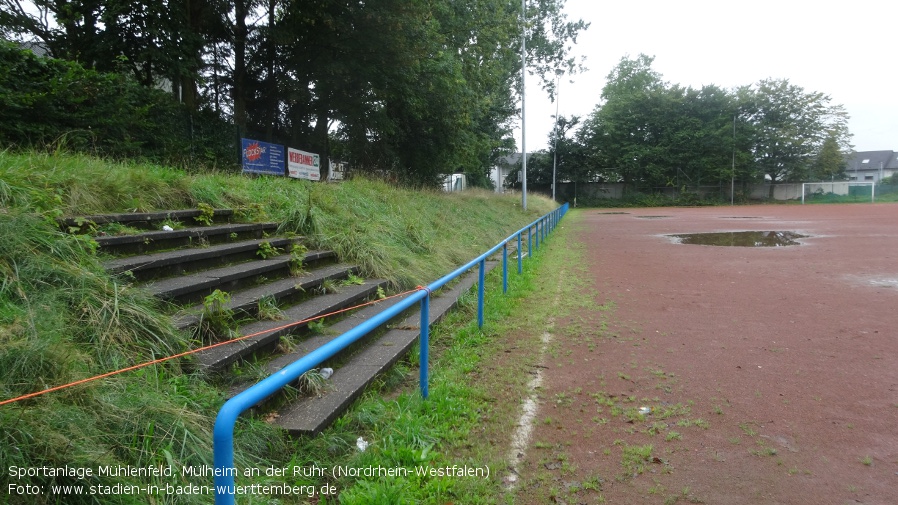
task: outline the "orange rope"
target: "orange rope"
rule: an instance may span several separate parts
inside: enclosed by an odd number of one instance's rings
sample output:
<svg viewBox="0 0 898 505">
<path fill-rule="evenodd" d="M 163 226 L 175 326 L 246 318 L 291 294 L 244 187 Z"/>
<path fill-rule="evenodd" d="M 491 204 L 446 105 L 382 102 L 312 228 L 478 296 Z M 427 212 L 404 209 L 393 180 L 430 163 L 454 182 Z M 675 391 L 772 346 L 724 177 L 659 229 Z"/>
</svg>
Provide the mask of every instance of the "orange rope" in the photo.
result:
<svg viewBox="0 0 898 505">
<path fill-rule="evenodd" d="M 66 384 L 31 393 L 14 398 L 0 401 L 0 406 L 5 405 L 83 384 L 168 361 L 218 347 L 248 339 L 262 334 L 281 330 L 309 322 L 378 303 L 390 299 L 403 296 L 421 289 L 420 285 L 418 288 L 380 299 L 375 300 L 322 315 L 294 322 L 275 328 L 254 333 L 230 340 L 191 350 L 170 356 L 135 365 L 114 371 L 76 381 Z"/>
</svg>

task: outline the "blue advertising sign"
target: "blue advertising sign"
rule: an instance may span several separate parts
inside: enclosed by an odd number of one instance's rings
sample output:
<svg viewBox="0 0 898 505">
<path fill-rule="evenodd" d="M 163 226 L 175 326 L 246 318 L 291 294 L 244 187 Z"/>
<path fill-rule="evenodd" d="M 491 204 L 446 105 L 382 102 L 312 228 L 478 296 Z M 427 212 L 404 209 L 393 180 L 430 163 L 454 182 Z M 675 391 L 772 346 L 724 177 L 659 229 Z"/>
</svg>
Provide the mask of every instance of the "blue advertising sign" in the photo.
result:
<svg viewBox="0 0 898 505">
<path fill-rule="evenodd" d="M 244 173 L 252 173 L 284 176 L 285 167 L 285 151 L 284 146 L 250 139 L 242 138 L 242 164 Z"/>
</svg>

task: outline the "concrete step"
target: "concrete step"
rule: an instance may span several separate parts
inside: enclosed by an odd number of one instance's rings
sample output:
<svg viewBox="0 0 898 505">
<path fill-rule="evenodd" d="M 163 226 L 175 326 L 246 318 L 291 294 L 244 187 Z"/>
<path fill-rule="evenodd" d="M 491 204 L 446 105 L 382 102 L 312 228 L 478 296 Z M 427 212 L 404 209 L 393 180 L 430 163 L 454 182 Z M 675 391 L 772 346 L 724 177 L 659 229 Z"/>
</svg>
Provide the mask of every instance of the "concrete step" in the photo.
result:
<svg viewBox="0 0 898 505">
<path fill-rule="evenodd" d="M 221 346 L 206 350 L 194 355 L 202 368 L 220 369 L 263 349 L 275 346 L 282 336 L 299 333 L 307 327 L 307 322 L 283 328 L 292 321 L 302 321 L 318 317 L 356 305 L 363 300 L 376 294 L 378 287 L 386 287 L 387 281 L 381 280 L 369 280 L 360 285 L 345 286 L 338 292 L 318 296 L 306 302 L 284 310 L 284 319 L 280 321 L 259 321 L 241 327 L 239 331 L 241 335 L 257 334 L 252 337 L 229 345 Z"/>
<path fill-rule="evenodd" d="M 192 248 L 111 259 L 102 263 L 106 270 L 113 273 L 122 273 L 129 272 L 137 281 L 146 281 L 189 273 L 236 262 L 261 259 L 258 254 L 260 245 L 267 242 L 273 247 L 289 252 L 291 246 L 301 238 L 271 238 L 221 244 L 202 248 Z"/>
<path fill-rule="evenodd" d="M 101 252 L 117 255 L 133 255 L 188 246 L 203 246 L 231 241 L 244 240 L 252 238 L 262 238 L 264 234 L 276 232 L 278 225 L 274 223 L 249 223 L 247 224 L 229 224 L 206 227 L 194 227 L 168 231 L 151 231 L 129 235 L 95 237 L 94 240 L 99 244 Z"/>
<path fill-rule="evenodd" d="M 346 318 L 326 327 L 324 333 L 312 336 L 297 344 L 291 352 L 279 356 L 271 360 L 265 367 L 267 373 L 271 374 L 275 373 L 291 363 L 295 362 L 310 352 L 333 340 L 363 322 L 401 301 L 405 297 L 395 297 L 354 311 Z M 392 320 L 385 323 L 382 327 L 386 326 L 402 318 L 401 314 Z M 413 313 L 415 309 L 410 309 L 408 313 Z"/>
<path fill-rule="evenodd" d="M 309 336 L 296 344 L 292 351 L 276 356 L 265 365 L 265 371 L 268 375 L 273 374 L 309 353 L 333 340 L 349 330 L 399 302 L 405 297 L 390 298 L 352 311 L 343 319 L 326 327 L 323 333 Z M 252 386 L 254 382 L 238 384 L 230 389 L 229 397 L 235 396 Z M 402 319 L 401 314 L 393 320 Z M 387 321 L 381 328 L 389 324 Z"/>
<path fill-rule="evenodd" d="M 401 323 L 375 339 L 346 362 L 328 379 L 326 392 L 319 396 L 299 398 L 291 404 L 279 410 L 272 422 L 294 435 L 305 434 L 317 434 L 333 422 L 364 390 L 377 376 L 405 355 L 420 336 L 420 314 L 417 310 Z M 436 323 L 456 304 L 460 296 L 477 283 L 478 272 L 476 268 L 446 293 L 432 297 L 430 305 L 430 324 Z M 486 270 L 490 270 L 500 263 L 490 261 L 486 265 Z"/>
<path fill-rule="evenodd" d="M 157 228 L 161 227 L 161 222 L 168 220 L 181 222 L 189 221 L 193 224 L 201 224 L 195 218 L 202 216 L 203 212 L 198 209 L 187 209 L 183 210 L 172 210 L 149 212 L 119 213 L 91 215 L 62 218 L 57 221 L 65 232 L 91 233 L 92 226 L 114 223 L 119 223 L 130 227 L 144 229 Z M 234 211 L 230 209 L 213 209 L 212 220 L 219 221 L 226 220 L 234 216 Z"/>
<path fill-rule="evenodd" d="M 216 289 L 230 292 L 261 281 L 263 277 L 270 279 L 279 279 L 290 276 L 291 255 L 283 254 L 272 258 L 259 260 L 202 271 L 188 275 L 157 280 L 146 285 L 147 289 L 157 297 L 179 303 L 198 302 Z M 330 251 L 310 251 L 304 257 L 303 264 L 314 262 L 323 257 L 330 257 L 334 253 Z"/>
<path fill-rule="evenodd" d="M 316 269 L 297 277 L 289 277 L 277 280 L 231 293 L 231 300 L 221 308 L 255 318 L 257 305 L 264 297 L 269 296 L 274 298 L 279 304 L 287 302 L 293 297 L 306 296 L 311 291 L 319 287 L 327 280 L 341 280 L 346 278 L 351 274 L 355 274 L 359 271 L 356 266 L 341 264 L 335 264 Z M 200 314 L 203 310 L 203 305 L 197 305 L 184 311 L 189 314 L 176 318 L 175 325 L 178 329 L 186 329 L 199 323 L 199 316 L 192 314 Z M 333 254 L 329 251 L 323 252 Z"/>
</svg>

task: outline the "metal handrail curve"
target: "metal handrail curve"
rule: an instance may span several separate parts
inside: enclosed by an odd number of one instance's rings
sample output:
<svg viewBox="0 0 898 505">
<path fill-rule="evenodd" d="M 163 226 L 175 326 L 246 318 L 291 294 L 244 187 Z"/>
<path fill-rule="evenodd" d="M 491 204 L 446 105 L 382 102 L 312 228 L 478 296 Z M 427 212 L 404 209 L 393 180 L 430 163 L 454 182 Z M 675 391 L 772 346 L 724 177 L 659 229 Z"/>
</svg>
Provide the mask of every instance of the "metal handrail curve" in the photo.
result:
<svg viewBox="0 0 898 505">
<path fill-rule="evenodd" d="M 492 248 L 458 269 L 410 295 L 336 338 L 323 345 L 227 401 L 221 408 L 217 416 L 213 431 L 213 452 L 215 505 L 234 505 L 236 495 L 233 438 L 235 425 L 238 417 L 247 410 L 296 380 L 304 373 L 331 357 L 410 307 L 417 302 L 421 301 L 420 348 L 420 390 L 425 400 L 428 395 L 429 302 L 430 294 L 475 266 L 479 264 L 478 299 L 478 326 L 483 326 L 485 260 L 502 248 L 503 253 L 503 292 L 507 292 L 507 244 L 513 240 L 517 241 L 518 274 L 522 273 L 522 235 L 526 230 L 529 250 L 531 252 L 534 238 L 538 250 L 540 239 L 544 240 L 570 208 L 566 203 L 522 228 Z"/>
</svg>

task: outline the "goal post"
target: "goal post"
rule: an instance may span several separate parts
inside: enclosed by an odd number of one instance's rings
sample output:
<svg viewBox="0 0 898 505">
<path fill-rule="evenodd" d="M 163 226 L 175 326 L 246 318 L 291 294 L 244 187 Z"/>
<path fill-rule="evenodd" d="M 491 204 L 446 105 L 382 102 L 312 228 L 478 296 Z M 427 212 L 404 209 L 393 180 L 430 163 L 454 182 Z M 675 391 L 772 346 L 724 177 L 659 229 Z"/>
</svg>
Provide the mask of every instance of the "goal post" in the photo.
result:
<svg viewBox="0 0 898 505">
<path fill-rule="evenodd" d="M 802 204 L 812 200 L 825 201 L 843 201 L 848 200 L 852 197 L 862 197 L 866 200 L 868 194 L 871 202 L 875 202 L 875 182 L 871 181 L 833 181 L 829 182 L 814 182 L 802 183 L 802 194 L 801 198 Z"/>
</svg>

